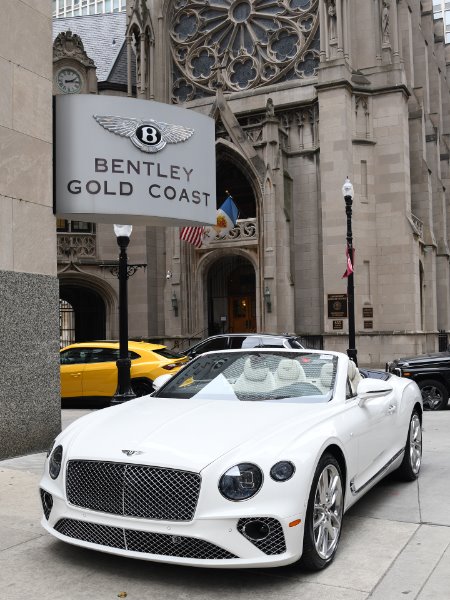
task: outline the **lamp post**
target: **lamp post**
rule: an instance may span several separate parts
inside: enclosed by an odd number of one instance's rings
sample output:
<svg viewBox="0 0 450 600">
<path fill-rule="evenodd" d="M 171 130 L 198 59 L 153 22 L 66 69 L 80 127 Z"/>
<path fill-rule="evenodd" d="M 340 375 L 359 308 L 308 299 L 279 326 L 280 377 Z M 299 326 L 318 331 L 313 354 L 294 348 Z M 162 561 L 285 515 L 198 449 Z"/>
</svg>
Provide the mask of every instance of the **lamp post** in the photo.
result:
<svg viewBox="0 0 450 600">
<path fill-rule="evenodd" d="M 347 277 L 347 292 L 348 314 L 349 340 L 349 346 L 347 350 L 348 357 L 357 365 L 357 354 L 355 338 L 355 322 L 354 299 L 354 285 L 353 262 L 354 257 L 353 252 L 352 223 L 352 207 L 354 191 L 352 184 L 347 176 L 342 189 L 342 193 L 345 201 L 345 208 L 347 219 L 347 247 L 348 259 L 351 265 L 351 271 Z"/>
<path fill-rule="evenodd" d="M 128 351 L 128 304 L 127 291 L 128 269 L 127 253 L 126 250 L 128 246 L 132 229 L 132 225 L 120 225 L 114 224 L 114 230 L 120 250 L 119 255 L 119 267 L 118 271 L 119 285 L 119 359 L 116 361 L 118 373 L 118 384 L 116 392 L 111 400 L 111 404 L 118 404 L 133 399 L 135 395 L 131 388 L 130 379 L 130 372 L 131 362 Z"/>
</svg>

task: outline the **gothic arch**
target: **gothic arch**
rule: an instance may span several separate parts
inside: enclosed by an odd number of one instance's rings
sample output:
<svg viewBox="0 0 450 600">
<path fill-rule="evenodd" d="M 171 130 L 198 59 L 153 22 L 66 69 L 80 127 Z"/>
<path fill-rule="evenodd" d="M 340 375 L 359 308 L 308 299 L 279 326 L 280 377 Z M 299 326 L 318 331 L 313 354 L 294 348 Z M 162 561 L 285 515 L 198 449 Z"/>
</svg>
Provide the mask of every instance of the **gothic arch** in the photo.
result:
<svg viewBox="0 0 450 600">
<path fill-rule="evenodd" d="M 106 281 L 94 275 L 83 272 L 68 271 L 58 273 L 60 288 L 60 296 L 64 295 L 64 287 L 75 289 L 81 294 L 85 291 L 95 294 L 101 299 L 104 304 L 104 317 L 105 321 L 104 326 L 105 336 L 108 340 L 112 338 L 114 329 L 113 324 L 113 316 L 117 313 L 118 307 L 118 299 L 115 291 Z"/>
</svg>

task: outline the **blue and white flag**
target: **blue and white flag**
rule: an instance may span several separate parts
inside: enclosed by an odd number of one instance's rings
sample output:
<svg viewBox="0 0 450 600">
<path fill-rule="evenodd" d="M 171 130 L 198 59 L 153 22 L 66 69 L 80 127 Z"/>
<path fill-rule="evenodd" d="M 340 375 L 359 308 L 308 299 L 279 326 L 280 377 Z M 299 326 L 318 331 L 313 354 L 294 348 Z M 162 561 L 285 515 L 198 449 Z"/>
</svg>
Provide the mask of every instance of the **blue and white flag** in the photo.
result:
<svg viewBox="0 0 450 600">
<path fill-rule="evenodd" d="M 203 243 L 207 244 L 215 239 L 219 239 L 223 238 L 235 227 L 238 217 L 239 212 L 237 207 L 233 201 L 232 197 L 229 195 L 217 211 L 216 216 L 216 224 L 210 227 L 205 227 Z"/>
</svg>

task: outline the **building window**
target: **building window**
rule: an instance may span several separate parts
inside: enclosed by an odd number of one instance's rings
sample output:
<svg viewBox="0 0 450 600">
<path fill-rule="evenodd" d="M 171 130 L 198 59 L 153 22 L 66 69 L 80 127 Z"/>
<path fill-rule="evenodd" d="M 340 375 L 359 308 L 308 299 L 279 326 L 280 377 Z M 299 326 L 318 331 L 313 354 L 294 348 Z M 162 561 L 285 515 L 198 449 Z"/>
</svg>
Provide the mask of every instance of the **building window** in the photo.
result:
<svg viewBox="0 0 450 600">
<path fill-rule="evenodd" d="M 95 223 L 86 222 L 78 221 L 71 221 L 64 219 L 57 219 L 57 233 L 77 233 L 94 234 L 96 230 L 95 229 Z"/>
</svg>

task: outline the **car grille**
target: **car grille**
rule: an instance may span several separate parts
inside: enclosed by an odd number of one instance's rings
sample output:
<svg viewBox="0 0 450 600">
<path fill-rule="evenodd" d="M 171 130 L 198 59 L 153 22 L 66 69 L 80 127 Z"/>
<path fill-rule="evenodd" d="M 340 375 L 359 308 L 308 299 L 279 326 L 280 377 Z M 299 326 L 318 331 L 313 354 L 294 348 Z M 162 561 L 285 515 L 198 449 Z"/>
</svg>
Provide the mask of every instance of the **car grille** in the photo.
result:
<svg viewBox="0 0 450 600">
<path fill-rule="evenodd" d="M 72 504 L 84 508 L 111 514 L 160 520 L 188 521 L 193 519 L 199 495 L 201 479 L 197 473 L 149 466 L 120 463 L 73 460 L 68 462 L 66 488 L 68 501 Z"/>
<path fill-rule="evenodd" d="M 70 519 L 60 519 L 55 526 L 55 530 L 62 535 L 79 540 L 113 548 L 162 556 L 169 556 L 183 558 L 190 558 L 206 560 L 229 559 L 239 558 L 227 551 L 205 540 L 183 536 L 156 533 L 125 529 Z"/>
<path fill-rule="evenodd" d="M 237 529 L 241 534 L 263 552 L 268 555 L 275 555 L 284 553 L 286 551 L 286 547 L 284 535 L 282 527 L 279 521 L 273 518 L 265 517 L 260 517 L 256 518 L 241 518 L 238 522 Z M 246 535 L 244 529 L 246 524 L 256 520 L 265 523 L 269 528 L 269 534 L 264 539 L 258 540 L 253 539 Z"/>
</svg>

